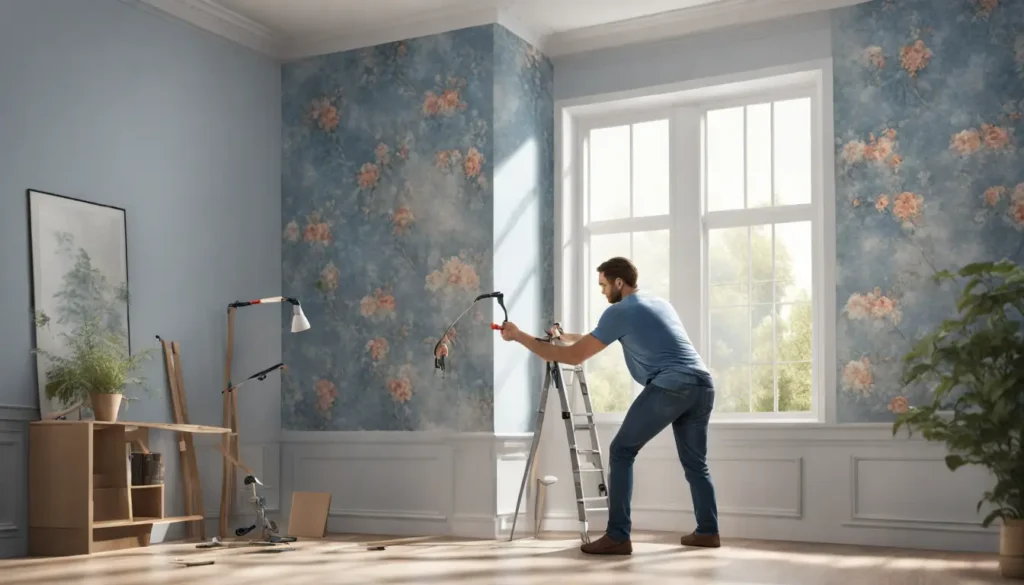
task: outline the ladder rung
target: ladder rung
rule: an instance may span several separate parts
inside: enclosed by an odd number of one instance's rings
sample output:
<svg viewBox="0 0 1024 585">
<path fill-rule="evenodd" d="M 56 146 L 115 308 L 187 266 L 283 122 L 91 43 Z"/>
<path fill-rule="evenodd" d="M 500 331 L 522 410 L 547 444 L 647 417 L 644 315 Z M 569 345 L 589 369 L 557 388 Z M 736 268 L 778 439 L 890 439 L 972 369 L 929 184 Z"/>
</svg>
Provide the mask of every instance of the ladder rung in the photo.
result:
<svg viewBox="0 0 1024 585">
<path fill-rule="evenodd" d="M 594 467 L 596 468 L 580 468 L 579 471 L 580 473 L 593 472 L 604 472 L 603 468 L 598 468 Z"/>
<path fill-rule="evenodd" d="M 574 425 L 575 430 L 590 430 L 592 429 L 594 425 L 589 423 L 583 424 L 585 423 L 578 423 Z"/>
<path fill-rule="evenodd" d="M 585 508 L 583 509 L 587 512 L 607 512 L 608 508 L 606 507 L 604 508 Z"/>
<path fill-rule="evenodd" d="M 596 449 L 583 449 L 577 448 L 576 451 L 579 454 L 600 454 L 600 450 Z"/>
<path fill-rule="evenodd" d="M 608 498 L 608 496 L 593 496 L 590 497 L 577 498 L 577 502 L 600 501 L 606 501 Z"/>
<path fill-rule="evenodd" d="M 582 417 L 592 417 L 596 415 L 593 413 L 582 412 L 584 413 L 573 413 L 573 416 Z"/>
</svg>

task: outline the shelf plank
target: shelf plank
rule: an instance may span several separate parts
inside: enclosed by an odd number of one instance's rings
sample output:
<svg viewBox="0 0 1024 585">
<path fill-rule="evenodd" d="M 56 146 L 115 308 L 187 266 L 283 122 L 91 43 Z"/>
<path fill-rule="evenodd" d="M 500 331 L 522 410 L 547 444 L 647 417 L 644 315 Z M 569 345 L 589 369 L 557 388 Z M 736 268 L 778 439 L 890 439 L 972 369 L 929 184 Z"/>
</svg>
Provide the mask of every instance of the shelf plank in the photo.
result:
<svg viewBox="0 0 1024 585">
<path fill-rule="evenodd" d="M 129 430 L 140 428 L 156 429 L 189 433 L 212 434 L 228 434 L 232 433 L 230 428 L 203 425 L 150 422 L 120 421 L 111 422 L 91 420 L 41 420 L 30 422 L 30 425 L 65 425 L 70 426 L 86 424 L 91 424 L 97 426 L 121 426 Z"/>
<path fill-rule="evenodd" d="M 184 516 L 160 518 L 141 517 L 137 517 L 133 520 L 124 519 L 118 520 L 112 520 L 93 523 L 93 528 L 108 528 L 128 526 L 135 526 L 151 524 L 157 524 L 186 522 L 203 520 L 203 515 L 193 515 L 191 516 Z"/>
<path fill-rule="evenodd" d="M 152 489 L 159 488 L 163 486 L 163 484 L 154 484 L 150 485 L 131 485 L 130 488 L 133 489 Z"/>
</svg>

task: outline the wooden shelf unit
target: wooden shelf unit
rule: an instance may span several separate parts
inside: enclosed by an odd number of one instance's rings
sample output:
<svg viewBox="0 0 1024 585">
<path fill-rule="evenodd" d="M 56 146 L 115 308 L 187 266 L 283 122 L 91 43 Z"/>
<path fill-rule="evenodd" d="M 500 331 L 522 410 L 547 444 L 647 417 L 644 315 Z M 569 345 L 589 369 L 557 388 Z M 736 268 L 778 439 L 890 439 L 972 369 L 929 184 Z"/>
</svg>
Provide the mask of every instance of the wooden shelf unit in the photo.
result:
<svg viewBox="0 0 1024 585">
<path fill-rule="evenodd" d="M 203 521 L 203 515 L 167 517 L 164 508 L 164 484 L 131 486 L 129 451 L 137 452 L 134 445 L 148 446 L 148 428 L 167 429 L 170 425 L 159 423 L 109 423 L 86 420 L 82 421 L 38 421 L 29 424 L 29 556 L 66 556 L 148 546 L 153 524 Z M 221 432 L 218 427 L 199 427 L 192 425 L 183 432 Z"/>
</svg>

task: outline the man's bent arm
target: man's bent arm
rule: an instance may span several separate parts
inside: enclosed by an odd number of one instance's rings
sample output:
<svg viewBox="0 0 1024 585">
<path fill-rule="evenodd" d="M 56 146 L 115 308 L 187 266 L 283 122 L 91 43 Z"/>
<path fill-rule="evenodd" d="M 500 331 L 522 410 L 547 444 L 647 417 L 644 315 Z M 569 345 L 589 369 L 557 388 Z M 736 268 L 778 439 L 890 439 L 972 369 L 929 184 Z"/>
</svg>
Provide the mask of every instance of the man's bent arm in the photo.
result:
<svg viewBox="0 0 1024 585">
<path fill-rule="evenodd" d="M 591 335 L 577 335 L 577 341 L 570 346 L 559 346 L 543 341 L 538 340 L 531 335 L 520 331 L 516 341 L 546 361 L 563 363 L 569 365 L 578 365 L 604 349 L 606 345 Z"/>
</svg>

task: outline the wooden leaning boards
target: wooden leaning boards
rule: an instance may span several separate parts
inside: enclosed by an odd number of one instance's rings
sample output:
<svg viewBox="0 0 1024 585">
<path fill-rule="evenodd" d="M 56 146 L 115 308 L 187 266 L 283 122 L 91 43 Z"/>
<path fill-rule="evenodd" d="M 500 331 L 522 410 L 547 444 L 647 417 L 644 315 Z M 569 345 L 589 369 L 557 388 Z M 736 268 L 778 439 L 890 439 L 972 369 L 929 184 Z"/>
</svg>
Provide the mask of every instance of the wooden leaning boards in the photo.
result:
<svg viewBox="0 0 1024 585">
<path fill-rule="evenodd" d="M 186 515 L 190 516 L 195 515 L 204 516 L 204 506 L 192 433 L 178 432 L 178 444 L 181 457 L 182 478 L 184 485 Z M 174 422 L 178 424 L 189 424 L 186 397 L 181 368 L 181 358 L 180 343 L 176 341 L 172 342 L 160 339 L 163 348 L 173 410 Z M 189 537 L 206 540 L 204 520 L 189 522 Z"/>
</svg>

